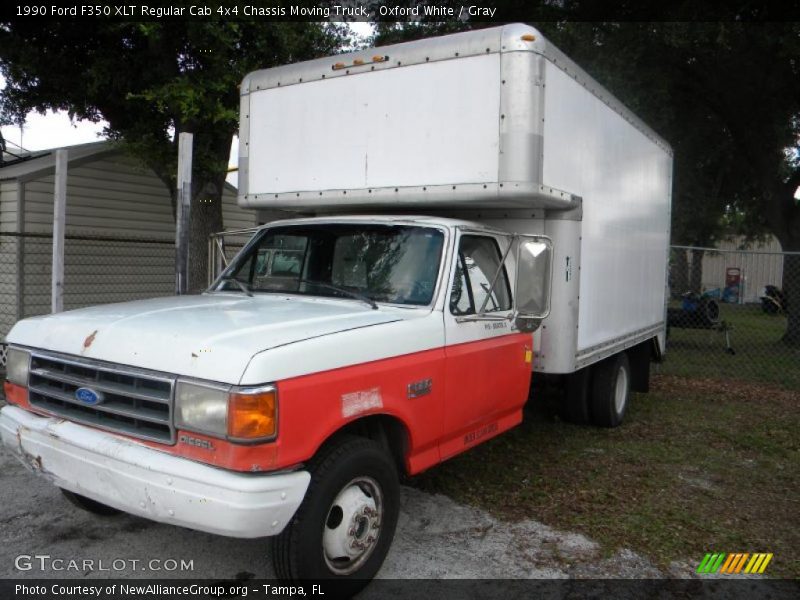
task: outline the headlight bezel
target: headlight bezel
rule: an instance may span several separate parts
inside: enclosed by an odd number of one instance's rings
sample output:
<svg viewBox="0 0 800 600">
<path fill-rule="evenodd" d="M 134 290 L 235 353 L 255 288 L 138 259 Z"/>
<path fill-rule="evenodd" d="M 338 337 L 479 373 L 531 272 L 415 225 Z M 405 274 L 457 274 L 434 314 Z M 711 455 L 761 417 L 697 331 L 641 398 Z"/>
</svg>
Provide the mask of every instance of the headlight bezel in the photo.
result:
<svg viewBox="0 0 800 600">
<path fill-rule="evenodd" d="M 30 376 L 31 352 L 25 349 L 14 346 L 8 346 L 6 350 L 6 374 L 5 379 L 10 383 L 27 388 L 29 384 Z"/>
<path fill-rule="evenodd" d="M 198 433 L 242 445 L 267 443 L 276 440 L 278 433 L 278 389 L 276 383 L 271 383 L 259 385 L 237 386 L 210 381 L 191 378 L 178 378 L 175 385 L 173 418 L 176 429 Z M 231 421 L 235 397 L 256 395 L 273 394 L 272 414 L 271 418 L 273 425 L 271 434 L 257 437 L 242 437 L 231 434 Z M 203 421 L 203 415 L 197 416 L 186 414 L 187 404 L 193 401 L 187 397 L 187 392 L 204 393 L 210 396 L 205 402 L 211 405 L 210 409 L 217 413 L 215 422 L 213 415 L 211 424 Z M 195 404 L 202 404 L 202 401 L 194 400 Z M 201 407 L 195 409 L 202 413 Z"/>
</svg>

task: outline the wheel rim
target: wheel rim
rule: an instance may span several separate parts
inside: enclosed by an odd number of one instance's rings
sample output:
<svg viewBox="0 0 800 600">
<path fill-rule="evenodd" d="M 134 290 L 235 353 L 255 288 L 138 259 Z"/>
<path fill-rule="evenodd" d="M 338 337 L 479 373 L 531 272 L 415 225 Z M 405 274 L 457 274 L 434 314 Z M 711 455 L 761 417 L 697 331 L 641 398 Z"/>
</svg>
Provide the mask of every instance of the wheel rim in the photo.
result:
<svg viewBox="0 0 800 600">
<path fill-rule="evenodd" d="M 627 370 L 622 365 L 618 371 L 616 381 L 614 397 L 615 408 L 617 415 L 621 415 L 623 412 L 627 401 L 628 393 L 628 375 Z"/>
<path fill-rule="evenodd" d="M 323 554 L 328 568 L 336 575 L 348 575 L 358 570 L 372 555 L 380 536 L 384 505 L 380 487 L 376 481 L 369 477 L 358 477 L 343 487 L 334 500 L 328 512 L 323 534 Z"/>
</svg>

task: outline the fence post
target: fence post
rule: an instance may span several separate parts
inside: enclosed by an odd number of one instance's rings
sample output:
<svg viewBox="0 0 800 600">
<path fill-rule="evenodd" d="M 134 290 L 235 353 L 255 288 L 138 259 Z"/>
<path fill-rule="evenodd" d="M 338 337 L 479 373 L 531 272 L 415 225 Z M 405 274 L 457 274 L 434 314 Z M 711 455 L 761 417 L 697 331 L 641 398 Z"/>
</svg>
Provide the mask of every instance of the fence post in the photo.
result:
<svg viewBox="0 0 800 600">
<path fill-rule="evenodd" d="M 68 159 L 68 151 L 64 149 L 57 149 L 55 156 L 55 171 L 53 227 L 52 256 L 51 291 L 51 311 L 54 313 L 63 312 L 64 276 L 65 229 Z"/>
<path fill-rule="evenodd" d="M 193 135 L 189 133 L 179 133 L 176 211 L 176 295 L 185 294 L 188 290 L 189 233 L 192 171 L 192 151 Z"/>
</svg>

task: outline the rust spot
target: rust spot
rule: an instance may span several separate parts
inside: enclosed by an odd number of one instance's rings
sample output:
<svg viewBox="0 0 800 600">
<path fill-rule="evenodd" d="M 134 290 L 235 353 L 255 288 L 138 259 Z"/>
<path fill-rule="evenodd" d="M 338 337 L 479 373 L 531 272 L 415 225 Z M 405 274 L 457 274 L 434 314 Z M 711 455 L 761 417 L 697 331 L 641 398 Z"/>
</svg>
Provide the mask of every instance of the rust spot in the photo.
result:
<svg viewBox="0 0 800 600">
<path fill-rule="evenodd" d="M 93 343 L 98 332 L 98 330 L 96 330 L 93 332 L 84 340 L 83 345 L 84 350 L 88 349 L 92 344 Z"/>
</svg>

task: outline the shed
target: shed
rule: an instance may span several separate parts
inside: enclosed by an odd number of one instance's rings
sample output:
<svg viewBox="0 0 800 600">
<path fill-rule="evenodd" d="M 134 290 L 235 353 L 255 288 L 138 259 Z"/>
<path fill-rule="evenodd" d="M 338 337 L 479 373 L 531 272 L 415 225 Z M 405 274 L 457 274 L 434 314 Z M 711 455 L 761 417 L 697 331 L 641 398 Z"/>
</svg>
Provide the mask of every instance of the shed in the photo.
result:
<svg viewBox="0 0 800 600">
<path fill-rule="evenodd" d="M 68 147 L 68 162 L 64 289 L 64 306 L 66 310 L 89 305 L 123 301 L 174 294 L 175 227 L 168 189 L 155 173 L 106 141 Z M 4 339 L 13 324 L 21 318 L 50 312 L 55 149 L 35 153 L 0 166 L 0 340 Z M 226 230 L 254 227 L 258 222 L 256 212 L 239 208 L 236 203 L 236 188 L 227 184 L 223 196 L 223 223 Z"/>
</svg>

